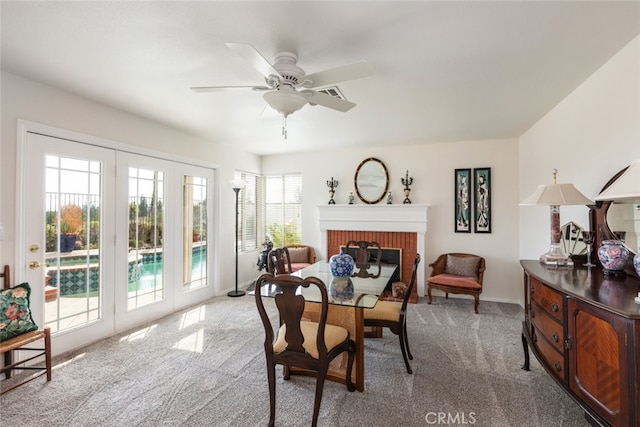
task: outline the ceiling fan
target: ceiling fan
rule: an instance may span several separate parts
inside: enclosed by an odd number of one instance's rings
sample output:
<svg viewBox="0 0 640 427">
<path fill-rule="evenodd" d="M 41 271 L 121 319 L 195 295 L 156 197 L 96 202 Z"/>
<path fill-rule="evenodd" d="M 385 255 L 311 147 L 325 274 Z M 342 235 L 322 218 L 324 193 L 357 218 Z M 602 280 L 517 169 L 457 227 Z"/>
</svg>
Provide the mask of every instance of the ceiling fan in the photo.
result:
<svg viewBox="0 0 640 427">
<path fill-rule="evenodd" d="M 373 74 L 373 70 L 366 61 L 362 61 L 312 74 L 305 74 L 304 70 L 297 65 L 297 55 L 290 52 L 281 52 L 276 54 L 274 64 L 269 63 L 252 45 L 241 43 L 226 43 L 227 47 L 246 60 L 264 77 L 265 85 L 243 86 L 224 86 L 190 87 L 194 92 L 206 92 L 230 89 L 250 89 L 256 91 L 265 91 L 263 98 L 271 108 L 283 115 L 283 134 L 286 140 L 286 120 L 289 115 L 297 111 L 307 104 L 314 105 L 319 105 L 339 111 L 346 112 L 357 104 L 313 89 L 326 86 L 345 81 L 366 77 Z"/>
</svg>

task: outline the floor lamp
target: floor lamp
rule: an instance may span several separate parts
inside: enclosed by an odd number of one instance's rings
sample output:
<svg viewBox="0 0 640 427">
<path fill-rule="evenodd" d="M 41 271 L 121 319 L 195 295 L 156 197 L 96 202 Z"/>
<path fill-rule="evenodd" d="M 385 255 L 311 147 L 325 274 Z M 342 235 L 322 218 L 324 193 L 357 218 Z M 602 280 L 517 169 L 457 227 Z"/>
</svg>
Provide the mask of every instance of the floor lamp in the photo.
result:
<svg viewBox="0 0 640 427">
<path fill-rule="evenodd" d="M 233 189 L 235 193 L 235 233 L 234 237 L 235 241 L 235 290 L 228 292 L 228 297 L 238 297 L 246 295 L 244 290 L 238 290 L 238 234 L 238 227 L 239 205 L 239 194 L 240 190 L 244 188 L 245 182 L 241 180 L 233 180 L 231 183 Z"/>
</svg>

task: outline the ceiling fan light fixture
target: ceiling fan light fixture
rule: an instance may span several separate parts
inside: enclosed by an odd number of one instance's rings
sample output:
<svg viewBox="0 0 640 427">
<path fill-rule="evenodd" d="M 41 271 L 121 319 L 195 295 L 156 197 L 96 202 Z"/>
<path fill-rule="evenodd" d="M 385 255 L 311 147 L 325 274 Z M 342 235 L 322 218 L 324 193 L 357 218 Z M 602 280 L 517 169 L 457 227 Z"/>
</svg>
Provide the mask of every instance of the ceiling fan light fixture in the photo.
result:
<svg viewBox="0 0 640 427">
<path fill-rule="evenodd" d="M 291 86 L 285 85 L 276 90 L 267 92 L 263 96 L 264 99 L 270 107 L 277 111 L 285 117 L 301 109 L 307 102 L 307 97 L 293 89 Z"/>
</svg>

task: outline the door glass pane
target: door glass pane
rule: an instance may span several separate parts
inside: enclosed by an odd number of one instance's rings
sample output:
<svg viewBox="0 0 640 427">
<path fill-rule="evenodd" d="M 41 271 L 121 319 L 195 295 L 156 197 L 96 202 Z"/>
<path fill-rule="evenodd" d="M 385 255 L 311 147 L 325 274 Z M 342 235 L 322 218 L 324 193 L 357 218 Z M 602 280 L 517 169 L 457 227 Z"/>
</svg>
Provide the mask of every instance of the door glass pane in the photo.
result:
<svg viewBox="0 0 640 427">
<path fill-rule="evenodd" d="M 101 162 L 50 155 L 45 155 L 46 176 L 45 187 L 45 240 L 46 244 L 45 305 L 45 324 L 51 328 L 53 333 L 81 326 L 101 318 L 100 254 L 101 170 Z"/>
<path fill-rule="evenodd" d="M 185 291 L 202 287 L 207 285 L 207 208 L 207 180 L 199 177 L 185 175 L 183 180 L 183 287 Z"/>
<path fill-rule="evenodd" d="M 164 173 L 160 171 L 129 167 L 129 246 L 128 269 L 128 309 L 130 310 L 164 299 L 163 239 L 164 196 L 165 190 Z"/>
</svg>

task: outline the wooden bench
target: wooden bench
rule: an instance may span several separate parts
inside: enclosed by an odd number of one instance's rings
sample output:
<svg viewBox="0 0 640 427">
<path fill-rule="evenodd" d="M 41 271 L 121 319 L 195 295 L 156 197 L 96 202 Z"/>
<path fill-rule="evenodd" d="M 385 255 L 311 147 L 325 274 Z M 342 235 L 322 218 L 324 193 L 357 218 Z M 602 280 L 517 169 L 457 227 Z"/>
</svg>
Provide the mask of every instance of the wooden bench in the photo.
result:
<svg viewBox="0 0 640 427">
<path fill-rule="evenodd" d="M 1 395 L 17 387 L 43 375 L 46 373 L 47 381 L 51 381 L 52 374 L 51 353 L 51 335 L 49 327 L 45 327 L 41 330 L 28 332 L 8 340 L 0 342 L 0 352 L 4 357 L 4 365 L 0 370 L 0 374 L 4 374 L 6 379 L 10 379 L 14 370 L 32 370 L 36 371 L 33 375 L 28 376 L 20 381 L 0 390 Z M 4 271 L 0 276 L 4 278 L 4 289 L 10 288 L 10 275 L 9 266 L 5 266 Z M 14 356 L 16 351 L 24 351 L 29 352 L 26 358 L 14 361 Z M 29 362 L 43 356 L 45 357 L 44 367 L 40 364 L 32 365 L 25 365 Z M 25 347 L 28 345 L 41 339 L 44 347 Z"/>
</svg>

